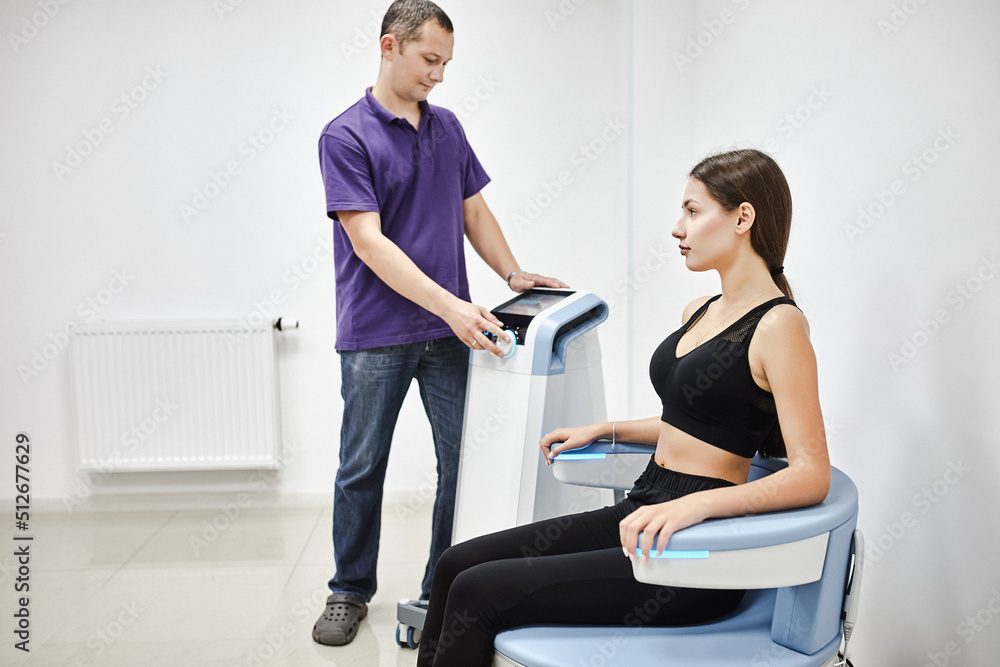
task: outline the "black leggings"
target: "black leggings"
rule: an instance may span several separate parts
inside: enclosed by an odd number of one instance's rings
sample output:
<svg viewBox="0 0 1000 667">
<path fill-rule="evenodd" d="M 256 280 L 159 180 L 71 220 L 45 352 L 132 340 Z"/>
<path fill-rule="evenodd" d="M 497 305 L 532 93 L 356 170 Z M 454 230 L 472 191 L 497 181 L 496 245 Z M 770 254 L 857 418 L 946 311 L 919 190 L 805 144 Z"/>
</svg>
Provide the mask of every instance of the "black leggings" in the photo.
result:
<svg viewBox="0 0 1000 667">
<path fill-rule="evenodd" d="M 686 625 L 709 621 L 735 608 L 745 591 L 688 589 L 640 583 L 634 578 L 630 559 L 623 554 L 618 523 L 640 506 L 668 501 L 696 491 L 734 485 L 726 480 L 678 473 L 658 466 L 652 459 L 625 500 L 603 509 L 550 519 L 472 539 L 447 549 L 437 564 L 419 650 L 418 665 L 425 667 L 492 665 L 494 636 L 504 630 L 519 626 L 545 624 L 652 626 Z"/>
</svg>

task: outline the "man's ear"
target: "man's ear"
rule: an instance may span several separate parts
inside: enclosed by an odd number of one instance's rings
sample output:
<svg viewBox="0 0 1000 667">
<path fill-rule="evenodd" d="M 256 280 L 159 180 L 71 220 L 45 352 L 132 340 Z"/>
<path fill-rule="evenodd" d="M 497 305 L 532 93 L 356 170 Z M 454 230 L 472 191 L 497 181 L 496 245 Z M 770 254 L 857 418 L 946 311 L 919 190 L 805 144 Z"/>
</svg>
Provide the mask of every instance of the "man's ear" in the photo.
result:
<svg viewBox="0 0 1000 667">
<path fill-rule="evenodd" d="M 398 42 L 393 34 L 389 33 L 390 34 L 383 35 L 380 40 L 380 51 L 383 58 L 391 61 L 398 52 Z"/>
<path fill-rule="evenodd" d="M 744 202 L 737 208 L 737 213 L 736 230 L 738 234 L 747 233 L 753 225 L 755 218 L 755 210 L 752 204 L 748 202 Z"/>
</svg>

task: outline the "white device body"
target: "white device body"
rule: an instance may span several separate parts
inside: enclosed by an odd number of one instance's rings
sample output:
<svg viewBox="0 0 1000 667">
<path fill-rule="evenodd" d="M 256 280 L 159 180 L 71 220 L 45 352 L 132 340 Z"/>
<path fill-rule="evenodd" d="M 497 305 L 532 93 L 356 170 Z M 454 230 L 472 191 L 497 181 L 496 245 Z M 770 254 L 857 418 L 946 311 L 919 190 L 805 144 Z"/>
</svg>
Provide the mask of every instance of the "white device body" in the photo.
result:
<svg viewBox="0 0 1000 667">
<path fill-rule="evenodd" d="M 559 427 L 584 425 L 606 420 L 606 408 L 599 342 L 594 322 L 572 329 L 574 318 L 591 308 L 602 308 L 598 322 L 606 317 L 607 305 L 592 294 L 576 292 L 536 314 L 524 334 L 524 340 L 506 360 L 477 352 L 471 356 L 456 501 L 453 543 L 534 521 L 610 505 L 613 498 L 611 490 L 572 486 L 558 482 L 547 468 L 538 442 L 545 434 Z M 570 329 L 553 337 L 553 329 L 565 326 Z"/>
</svg>

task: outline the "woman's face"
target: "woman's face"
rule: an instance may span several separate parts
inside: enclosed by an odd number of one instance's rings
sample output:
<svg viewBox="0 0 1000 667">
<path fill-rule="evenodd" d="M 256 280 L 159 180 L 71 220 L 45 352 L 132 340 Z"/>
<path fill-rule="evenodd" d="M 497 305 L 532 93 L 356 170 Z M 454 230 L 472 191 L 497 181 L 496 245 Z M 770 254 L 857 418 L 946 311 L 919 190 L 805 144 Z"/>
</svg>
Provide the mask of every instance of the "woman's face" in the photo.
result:
<svg viewBox="0 0 1000 667">
<path fill-rule="evenodd" d="M 682 202 L 682 214 L 672 231 L 672 235 L 679 240 L 681 253 L 685 257 L 687 269 L 694 271 L 703 271 L 718 268 L 735 257 L 737 236 L 735 232 L 737 222 L 739 218 L 739 209 L 727 214 L 716 200 L 712 198 L 704 184 L 696 178 L 690 178 L 685 189 Z"/>
</svg>

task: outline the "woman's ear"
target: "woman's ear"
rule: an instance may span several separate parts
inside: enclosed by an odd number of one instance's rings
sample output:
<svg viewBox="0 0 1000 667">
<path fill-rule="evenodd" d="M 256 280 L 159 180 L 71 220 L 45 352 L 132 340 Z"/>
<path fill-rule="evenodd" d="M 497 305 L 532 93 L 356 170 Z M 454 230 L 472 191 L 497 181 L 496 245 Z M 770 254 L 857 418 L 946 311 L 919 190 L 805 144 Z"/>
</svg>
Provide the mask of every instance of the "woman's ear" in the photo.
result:
<svg viewBox="0 0 1000 667">
<path fill-rule="evenodd" d="M 748 202 L 743 202 L 738 208 L 737 213 L 738 215 L 736 225 L 736 230 L 738 234 L 748 233 L 755 220 L 755 210 L 752 204 Z"/>
</svg>

